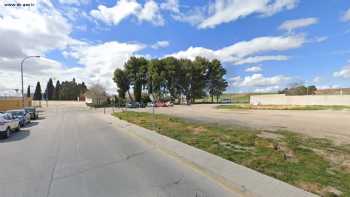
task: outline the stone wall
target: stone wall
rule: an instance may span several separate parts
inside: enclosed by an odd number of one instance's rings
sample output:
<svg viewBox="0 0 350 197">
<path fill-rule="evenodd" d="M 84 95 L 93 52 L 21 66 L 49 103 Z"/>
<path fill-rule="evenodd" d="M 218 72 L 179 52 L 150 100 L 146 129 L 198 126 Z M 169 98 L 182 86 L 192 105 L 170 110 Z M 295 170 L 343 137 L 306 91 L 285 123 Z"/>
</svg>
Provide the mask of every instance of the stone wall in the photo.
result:
<svg viewBox="0 0 350 197">
<path fill-rule="evenodd" d="M 273 94 L 269 95 L 255 95 L 250 97 L 250 104 L 257 105 L 349 105 L 350 107 L 350 95 L 319 95 L 291 96 L 287 96 L 283 94 Z"/>
</svg>

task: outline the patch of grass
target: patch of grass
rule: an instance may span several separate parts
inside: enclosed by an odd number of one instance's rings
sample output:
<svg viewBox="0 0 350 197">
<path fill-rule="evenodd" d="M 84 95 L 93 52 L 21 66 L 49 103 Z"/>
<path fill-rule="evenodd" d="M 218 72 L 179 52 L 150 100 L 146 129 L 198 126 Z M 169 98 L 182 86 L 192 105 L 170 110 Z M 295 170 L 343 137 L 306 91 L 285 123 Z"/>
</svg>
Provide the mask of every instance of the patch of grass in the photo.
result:
<svg viewBox="0 0 350 197">
<path fill-rule="evenodd" d="M 336 155 L 345 160 L 350 160 L 350 151 L 349 146 L 340 146 L 334 145 L 331 141 L 324 139 L 312 138 L 286 131 L 273 132 L 281 138 L 269 138 L 268 135 L 261 135 L 261 131 L 235 126 L 227 127 L 214 124 L 206 124 L 193 122 L 189 122 L 183 119 L 165 115 L 158 114 L 155 116 L 156 122 L 156 132 L 217 155 L 265 174 L 276 178 L 311 192 L 325 196 L 330 195 L 329 188 L 341 192 L 343 196 L 350 196 L 350 169 L 344 168 L 344 162 L 335 162 L 337 158 L 332 158 Z M 152 114 L 143 112 L 128 112 L 113 113 L 113 115 L 119 118 L 149 129 L 153 129 L 152 119 Z"/>
<path fill-rule="evenodd" d="M 345 110 L 345 109 L 349 110 L 350 108 L 350 106 L 337 106 L 333 105 L 329 106 L 315 105 L 260 105 L 240 104 L 234 104 L 232 105 L 220 105 L 216 107 L 219 109 L 230 109 L 234 110 L 236 109 L 259 110 Z"/>
</svg>

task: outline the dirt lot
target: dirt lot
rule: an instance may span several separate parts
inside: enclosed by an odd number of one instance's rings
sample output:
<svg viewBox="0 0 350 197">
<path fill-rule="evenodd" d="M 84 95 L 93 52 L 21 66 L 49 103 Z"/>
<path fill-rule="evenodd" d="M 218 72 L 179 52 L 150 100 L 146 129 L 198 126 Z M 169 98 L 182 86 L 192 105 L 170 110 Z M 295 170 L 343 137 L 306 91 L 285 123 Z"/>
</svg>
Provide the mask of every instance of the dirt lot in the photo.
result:
<svg viewBox="0 0 350 197">
<path fill-rule="evenodd" d="M 237 124 L 243 126 L 251 127 L 259 129 L 272 130 L 284 129 L 305 134 L 314 137 L 326 137 L 334 140 L 338 143 L 343 143 L 350 144 L 350 111 L 334 111 L 328 110 L 306 111 L 296 110 L 298 111 L 284 110 L 234 110 L 216 109 L 216 105 L 207 105 L 178 106 L 163 108 L 156 108 L 156 113 L 162 113 L 176 116 L 198 121 L 215 122 L 222 124 Z M 136 111 L 146 111 L 151 112 L 152 108 L 147 108 L 143 109 L 139 109 Z"/>
</svg>

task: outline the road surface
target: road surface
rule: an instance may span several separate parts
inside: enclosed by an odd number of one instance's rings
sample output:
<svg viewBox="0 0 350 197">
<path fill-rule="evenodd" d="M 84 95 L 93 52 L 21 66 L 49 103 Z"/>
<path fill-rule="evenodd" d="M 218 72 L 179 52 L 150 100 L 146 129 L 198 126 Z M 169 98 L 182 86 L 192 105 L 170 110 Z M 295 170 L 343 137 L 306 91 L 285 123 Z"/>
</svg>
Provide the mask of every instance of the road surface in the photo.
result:
<svg viewBox="0 0 350 197">
<path fill-rule="evenodd" d="M 0 197 L 108 197 L 117 196 L 126 197 L 130 196 L 151 197 L 175 197 L 179 196 L 196 197 L 239 196 L 213 180 L 170 156 L 126 133 L 121 126 L 120 128 L 100 118 L 96 118 L 99 114 L 82 107 L 59 107 L 46 108 L 43 118 L 35 122 L 20 132 L 14 134 L 9 140 L 0 140 Z"/>
</svg>

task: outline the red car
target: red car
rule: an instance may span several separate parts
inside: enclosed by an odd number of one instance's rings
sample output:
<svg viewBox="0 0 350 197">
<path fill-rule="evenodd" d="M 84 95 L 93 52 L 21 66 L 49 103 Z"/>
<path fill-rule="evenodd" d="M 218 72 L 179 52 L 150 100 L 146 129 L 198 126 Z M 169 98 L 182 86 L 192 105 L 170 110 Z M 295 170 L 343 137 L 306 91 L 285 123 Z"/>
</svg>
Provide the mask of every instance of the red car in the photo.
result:
<svg viewBox="0 0 350 197">
<path fill-rule="evenodd" d="M 159 101 L 155 103 L 155 107 L 167 107 L 166 103 Z"/>
</svg>

